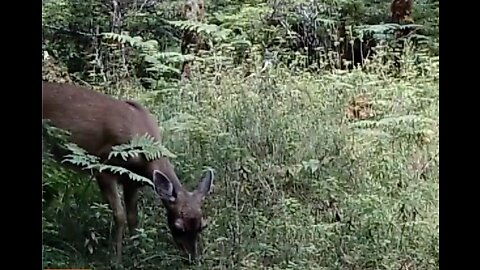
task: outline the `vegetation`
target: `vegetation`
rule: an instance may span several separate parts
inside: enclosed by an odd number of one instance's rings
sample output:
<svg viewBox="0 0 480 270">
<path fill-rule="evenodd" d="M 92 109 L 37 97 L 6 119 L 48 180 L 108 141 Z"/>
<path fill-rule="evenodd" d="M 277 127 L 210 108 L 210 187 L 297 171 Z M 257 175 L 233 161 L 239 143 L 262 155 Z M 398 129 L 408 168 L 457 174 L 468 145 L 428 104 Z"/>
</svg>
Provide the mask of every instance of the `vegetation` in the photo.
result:
<svg viewBox="0 0 480 270">
<path fill-rule="evenodd" d="M 185 185 L 194 187 L 199 172 L 208 166 L 217 171 L 214 192 L 205 205 L 209 226 L 203 233 L 203 256 L 192 265 L 187 264 L 172 243 L 161 204 L 150 188 L 144 188 L 139 207 L 139 230 L 124 242 L 124 269 L 439 269 L 438 176 L 439 172 L 438 125 L 439 94 L 438 39 L 438 1 L 420 0 L 414 2 L 412 17 L 416 24 L 390 23 L 390 2 L 373 0 L 283 1 L 237 0 L 205 2 L 205 18 L 202 22 L 184 21 L 180 12 L 185 1 L 114 1 L 44 0 L 43 5 L 43 27 L 44 79 L 86 85 L 114 96 L 138 100 L 157 117 L 164 136 L 160 151 L 169 155 Z M 113 257 L 112 240 L 114 224 L 110 211 L 91 177 L 79 175 L 60 166 L 45 156 L 43 175 L 43 266 L 53 268 L 109 268 Z M 377 48 L 363 67 L 348 69 L 338 63 L 348 58 L 349 44 L 367 45 L 373 40 Z M 185 31 L 193 31 L 203 37 L 206 48 L 183 55 L 180 48 Z M 68 160 L 97 168 L 93 159 L 82 159 L 84 153 L 70 145 L 76 151 Z M 191 79 L 181 78 L 182 62 L 193 59 Z M 401 39 L 395 33 L 408 27 L 417 29 Z M 118 152 L 128 151 L 127 146 L 118 146 Z M 146 144 L 141 138 L 131 144 Z"/>
</svg>

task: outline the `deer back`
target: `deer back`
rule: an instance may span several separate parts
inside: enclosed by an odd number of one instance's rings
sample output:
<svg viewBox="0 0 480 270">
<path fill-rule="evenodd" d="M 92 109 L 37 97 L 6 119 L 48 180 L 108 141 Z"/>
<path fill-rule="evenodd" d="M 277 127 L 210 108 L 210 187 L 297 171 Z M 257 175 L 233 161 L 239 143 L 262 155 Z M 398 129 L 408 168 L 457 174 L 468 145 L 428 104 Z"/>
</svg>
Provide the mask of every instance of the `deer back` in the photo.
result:
<svg viewBox="0 0 480 270">
<path fill-rule="evenodd" d="M 92 90 L 88 88 L 69 84 L 63 84 L 47 82 L 43 82 L 42 99 L 43 109 L 42 118 L 49 120 L 52 125 L 70 132 L 69 140 L 81 147 L 91 154 L 100 157 L 101 160 L 105 160 L 110 152 L 112 146 L 127 143 L 135 136 L 141 136 L 147 134 L 158 140 L 160 139 L 160 132 L 153 116 L 142 106 L 136 102 L 119 100 L 102 93 Z M 134 161 L 142 164 L 146 161 L 140 158 L 128 161 L 132 166 Z"/>
</svg>

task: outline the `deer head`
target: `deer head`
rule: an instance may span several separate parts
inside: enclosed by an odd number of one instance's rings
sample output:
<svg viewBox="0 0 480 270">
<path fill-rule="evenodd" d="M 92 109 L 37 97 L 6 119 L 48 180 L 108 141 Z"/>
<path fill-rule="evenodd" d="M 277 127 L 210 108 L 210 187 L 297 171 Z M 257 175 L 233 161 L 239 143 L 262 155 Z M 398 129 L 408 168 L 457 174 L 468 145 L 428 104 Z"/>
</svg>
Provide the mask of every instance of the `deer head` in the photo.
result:
<svg viewBox="0 0 480 270">
<path fill-rule="evenodd" d="M 198 254 L 198 245 L 200 233 L 208 225 L 202 214 L 202 205 L 204 200 L 210 193 L 214 178 L 213 170 L 208 170 L 200 179 L 197 188 L 192 192 L 187 191 L 176 178 L 170 177 L 156 169 L 153 174 L 153 181 L 155 185 L 155 191 L 166 207 L 168 227 L 177 246 L 192 258 L 196 258 Z"/>
</svg>

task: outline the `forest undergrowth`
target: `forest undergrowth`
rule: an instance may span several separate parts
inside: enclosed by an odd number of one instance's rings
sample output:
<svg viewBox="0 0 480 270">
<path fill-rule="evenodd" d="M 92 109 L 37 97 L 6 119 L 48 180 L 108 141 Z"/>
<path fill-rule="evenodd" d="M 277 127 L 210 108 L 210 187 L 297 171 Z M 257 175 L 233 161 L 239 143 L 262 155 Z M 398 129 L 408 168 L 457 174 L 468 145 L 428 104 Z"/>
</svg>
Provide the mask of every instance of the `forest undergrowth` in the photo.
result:
<svg viewBox="0 0 480 270">
<path fill-rule="evenodd" d="M 196 182 L 195 176 L 207 165 L 217 171 L 214 194 L 207 200 L 206 211 L 210 224 L 203 237 L 204 255 L 193 269 L 350 269 L 438 269 L 438 61 L 430 60 L 419 70 L 407 70 L 402 78 L 393 78 L 379 71 L 373 73 L 354 71 L 350 73 L 292 76 L 288 70 L 277 69 L 260 78 L 244 79 L 231 73 L 223 74 L 219 84 L 206 79 L 185 83 L 175 89 L 147 94 L 140 92 L 137 96 L 158 118 L 165 137 L 164 145 L 178 157 L 173 159 L 181 179 L 191 188 Z M 55 200 L 44 213 L 44 265 L 58 267 L 93 267 L 101 269 L 108 265 L 111 256 L 110 237 L 113 224 L 108 207 L 101 198 L 95 183 L 56 169 L 43 171 L 50 179 L 49 185 L 62 185 L 62 196 Z M 126 243 L 125 268 L 130 269 L 184 268 L 182 258 L 172 245 L 164 217 L 164 210 L 148 187 L 142 194 L 139 232 Z"/>
<path fill-rule="evenodd" d="M 285 30 L 285 21 L 274 27 L 260 16 L 271 11 L 278 1 L 209 1 L 206 24 L 199 24 L 198 31 L 206 34 L 212 50 L 196 57 L 191 80 L 175 80 L 179 65 L 184 59 L 179 52 L 177 22 L 168 24 L 164 20 L 175 20 L 180 1 L 145 1 L 144 6 L 125 9 L 123 17 L 116 17 L 100 1 L 48 0 L 43 3 L 44 35 L 44 80 L 68 82 L 91 87 L 117 97 L 133 99 L 143 104 L 156 116 L 163 135 L 162 144 L 176 156 L 171 159 L 181 180 L 189 189 L 193 189 L 202 170 L 210 166 L 216 173 L 213 193 L 205 202 L 204 211 L 209 224 L 202 234 L 202 257 L 190 266 L 173 243 L 166 221 L 164 208 L 150 187 L 143 188 L 140 203 L 138 231 L 124 240 L 123 268 L 132 269 L 439 269 L 439 55 L 405 47 L 396 70 L 380 53 L 362 69 L 340 70 L 329 66 L 313 56 L 308 58 L 285 41 L 294 30 Z M 114 222 L 109 208 L 91 177 L 69 171 L 45 157 L 43 169 L 43 268 L 110 269 L 113 258 L 113 240 Z M 307 11 L 318 12 L 326 24 L 341 15 L 324 11 L 351 9 L 346 19 L 365 22 L 381 17 L 386 6 L 375 1 L 323 1 L 321 9 L 311 5 L 295 9 L 292 1 L 283 1 L 286 8 L 278 10 L 291 17 L 295 14 L 306 14 L 301 29 L 308 31 Z M 424 25 L 436 25 L 432 1 L 418 1 L 414 16 Z M 109 28 L 112 19 L 123 19 L 122 30 Z M 272 56 L 260 49 L 267 41 L 272 41 Z M 317 69 L 298 65 L 310 61 L 320 63 Z M 426 34 L 437 39 L 438 28 L 430 27 Z M 153 9 L 146 2 L 162 2 Z"/>
</svg>

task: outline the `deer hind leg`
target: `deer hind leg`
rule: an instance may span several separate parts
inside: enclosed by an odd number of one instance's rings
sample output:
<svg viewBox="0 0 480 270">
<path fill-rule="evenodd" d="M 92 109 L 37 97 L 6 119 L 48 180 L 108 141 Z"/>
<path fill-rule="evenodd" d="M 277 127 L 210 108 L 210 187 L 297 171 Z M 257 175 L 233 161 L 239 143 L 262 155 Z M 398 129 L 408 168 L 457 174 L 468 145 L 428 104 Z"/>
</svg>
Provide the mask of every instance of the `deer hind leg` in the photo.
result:
<svg viewBox="0 0 480 270">
<path fill-rule="evenodd" d="M 126 223 L 126 216 L 124 207 L 122 205 L 121 199 L 117 189 L 117 176 L 109 174 L 99 174 L 97 177 L 97 181 L 101 191 L 104 197 L 108 202 L 111 209 L 113 213 L 114 219 L 116 225 L 115 240 L 116 262 L 121 264 L 122 258 L 122 246 Z"/>
<path fill-rule="evenodd" d="M 124 198 L 126 209 L 127 219 L 129 231 L 129 233 L 133 235 L 135 232 L 135 228 L 137 227 L 138 221 L 138 210 L 137 206 L 139 195 L 139 188 L 133 183 L 127 182 L 123 184 L 124 190 Z"/>
</svg>

